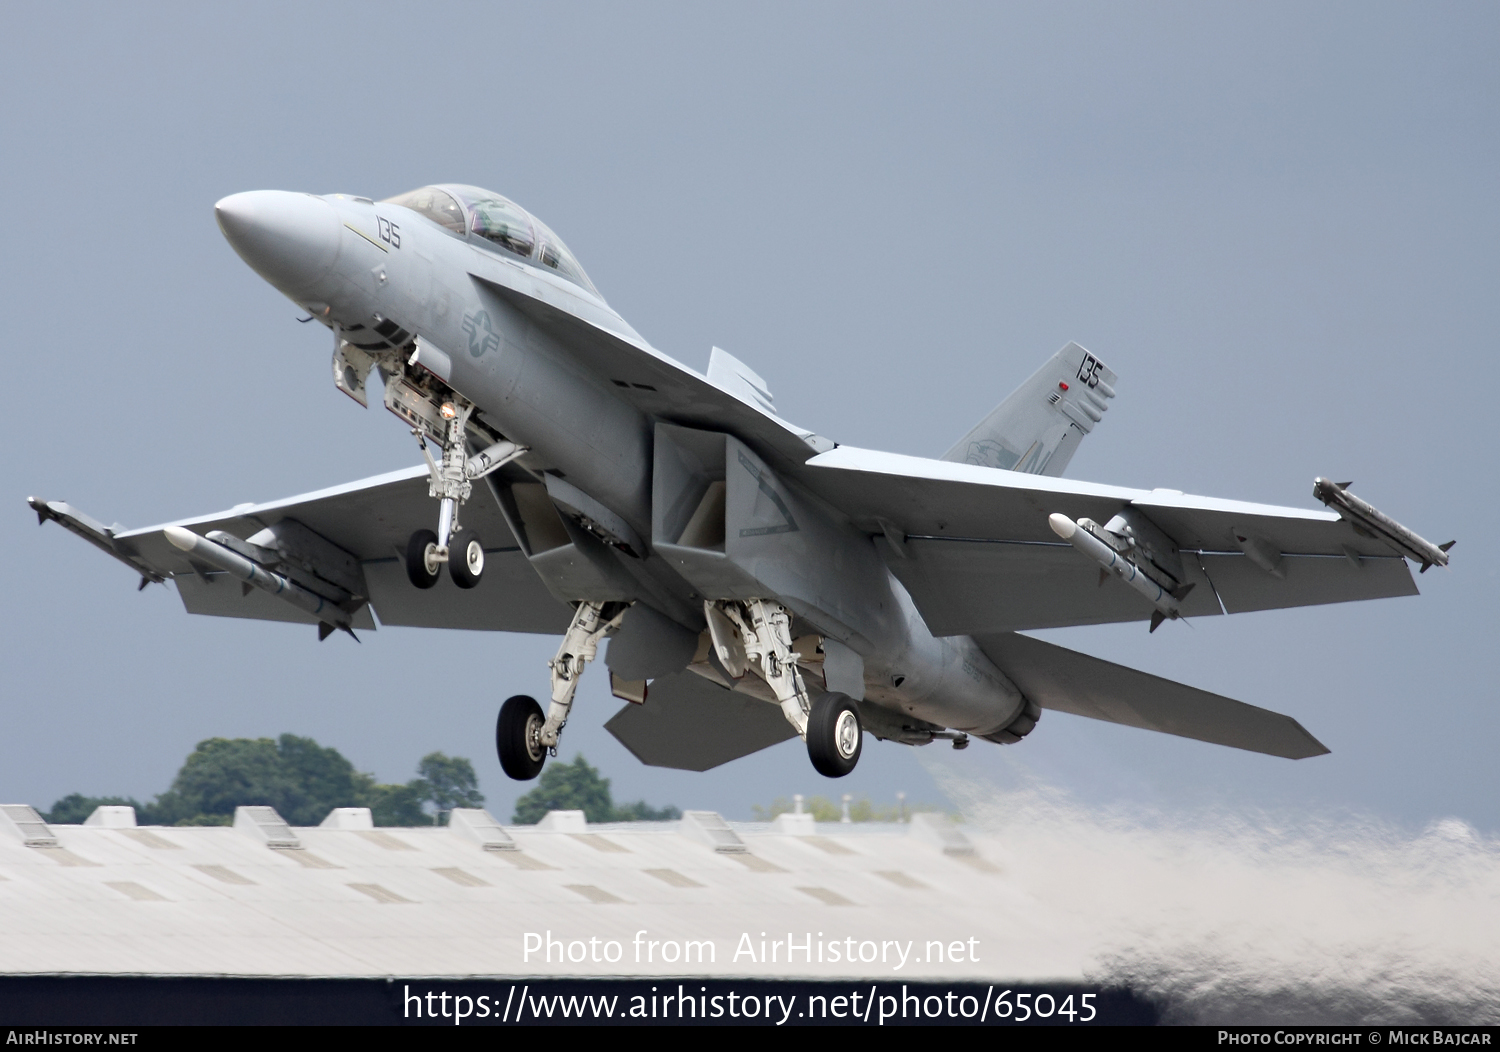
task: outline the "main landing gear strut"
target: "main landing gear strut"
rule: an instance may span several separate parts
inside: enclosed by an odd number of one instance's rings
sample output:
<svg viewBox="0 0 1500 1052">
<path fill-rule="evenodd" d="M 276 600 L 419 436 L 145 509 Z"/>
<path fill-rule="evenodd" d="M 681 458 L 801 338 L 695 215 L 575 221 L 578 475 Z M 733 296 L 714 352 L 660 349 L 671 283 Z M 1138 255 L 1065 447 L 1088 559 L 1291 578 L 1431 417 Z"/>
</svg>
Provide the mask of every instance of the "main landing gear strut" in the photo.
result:
<svg viewBox="0 0 1500 1052">
<path fill-rule="evenodd" d="M 581 676 L 588 663 L 595 658 L 599 641 L 620 623 L 629 604 L 586 601 L 579 603 L 565 637 L 549 667 L 551 671 L 551 699 L 544 719 L 540 707 L 532 697 L 522 695 L 509 698 L 501 708 L 496 731 L 497 752 L 504 772 L 516 780 L 528 780 L 538 776 L 548 754 L 555 755 L 562 731 L 567 721 Z"/>
<path fill-rule="evenodd" d="M 798 668 L 792 642 L 790 612 L 777 602 L 762 599 L 705 601 L 704 610 L 719 661 L 736 680 L 751 670 L 764 679 L 775 695 L 783 714 L 806 743 L 814 768 L 827 777 L 841 777 L 853 771 L 861 753 L 863 732 L 857 704 L 844 693 L 826 692 L 813 699 Z M 530 780 L 540 773 L 548 755 L 555 755 L 584 669 L 596 655 L 599 641 L 621 623 L 627 604 L 580 601 L 558 652 L 551 662 L 551 699 L 545 716 L 536 700 L 523 694 L 509 698 L 501 707 L 496 729 L 497 753 L 505 773 L 516 780 Z"/>
<path fill-rule="evenodd" d="M 790 612 L 782 605 L 764 598 L 739 601 L 704 601 L 705 614 L 720 663 L 736 679 L 753 670 L 764 679 L 776 697 L 784 716 L 806 743 L 814 768 L 827 777 L 842 777 L 855 769 L 862 747 L 862 729 L 856 703 L 844 693 L 827 692 L 812 700 L 802 677 L 792 645 Z"/>
</svg>

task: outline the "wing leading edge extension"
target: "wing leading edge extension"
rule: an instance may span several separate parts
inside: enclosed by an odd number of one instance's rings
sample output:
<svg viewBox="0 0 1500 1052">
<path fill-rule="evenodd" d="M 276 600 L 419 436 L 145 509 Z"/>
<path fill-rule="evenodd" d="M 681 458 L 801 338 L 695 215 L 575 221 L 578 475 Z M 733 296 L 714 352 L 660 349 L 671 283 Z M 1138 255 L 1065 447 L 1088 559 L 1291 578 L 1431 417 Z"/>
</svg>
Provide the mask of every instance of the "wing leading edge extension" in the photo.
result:
<svg viewBox="0 0 1500 1052">
<path fill-rule="evenodd" d="M 1405 561 L 1380 539 L 1365 535 L 1333 513 L 1192 496 L 1169 490 L 1137 490 L 871 451 L 844 446 L 810 459 L 797 477 L 871 534 L 935 635 L 975 634 L 1151 619 L 1156 607 L 1063 540 L 1048 525 L 1052 513 L 1103 525 L 1125 520 L 1162 539 L 1163 560 L 1172 564 L 1182 614 L 1188 617 L 1418 594 Z"/>
</svg>

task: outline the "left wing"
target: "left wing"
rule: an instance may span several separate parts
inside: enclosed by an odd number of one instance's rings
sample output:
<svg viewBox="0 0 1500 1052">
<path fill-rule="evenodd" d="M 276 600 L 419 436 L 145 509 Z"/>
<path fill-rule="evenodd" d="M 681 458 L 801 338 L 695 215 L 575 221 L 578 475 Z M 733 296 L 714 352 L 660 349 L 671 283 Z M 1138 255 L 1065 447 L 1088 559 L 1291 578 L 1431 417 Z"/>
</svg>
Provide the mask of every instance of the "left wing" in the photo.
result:
<svg viewBox="0 0 1500 1052">
<path fill-rule="evenodd" d="M 428 591 L 414 588 L 405 575 L 402 554 L 410 534 L 433 523 L 437 504 L 428 495 L 428 468 L 418 466 L 278 501 L 239 505 L 227 511 L 134 530 L 106 527 L 64 503 L 30 500 L 42 521 L 56 521 L 139 572 L 144 582 L 172 579 L 188 612 L 316 624 L 317 618 L 259 589 L 242 589 L 239 581 L 199 562 L 167 541 L 164 526 L 182 526 L 201 536 L 218 529 L 244 541 L 265 529 L 290 526 L 310 532 L 303 565 L 292 571 L 346 583 L 346 590 L 366 600 L 352 620 L 353 628 L 375 628 L 368 609 L 373 608 L 382 625 L 476 629 L 560 634 L 566 630 L 572 611 L 550 595 L 521 552 L 489 488 L 479 485 L 463 511 L 464 526 L 476 529 L 486 548 L 486 571 L 477 588 L 460 590 L 445 576 Z"/>
<path fill-rule="evenodd" d="M 1187 617 L 1418 594 L 1405 561 L 1382 541 L 1360 533 L 1336 514 L 1187 495 L 1171 490 L 1144 491 L 843 447 L 810 459 L 796 477 L 874 536 L 893 573 L 908 590 L 931 630 L 938 635 L 978 634 L 1150 619 L 1155 607 L 1112 575 L 1101 580 L 1100 567 L 1051 532 L 1047 518 L 1053 513 L 1105 523 L 1127 509 L 1146 518 L 1173 542 L 1182 562 L 1183 584 L 1195 585 L 1180 604 Z"/>
</svg>

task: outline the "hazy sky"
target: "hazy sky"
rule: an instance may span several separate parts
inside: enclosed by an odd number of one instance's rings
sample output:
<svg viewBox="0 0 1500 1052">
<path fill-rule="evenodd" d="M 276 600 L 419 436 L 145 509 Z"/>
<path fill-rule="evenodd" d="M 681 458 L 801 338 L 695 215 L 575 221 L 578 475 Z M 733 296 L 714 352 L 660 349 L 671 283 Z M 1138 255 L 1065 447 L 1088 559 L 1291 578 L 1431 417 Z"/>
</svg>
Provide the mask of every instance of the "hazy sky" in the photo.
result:
<svg viewBox="0 0 1500 1052">
<path fill-rule="evenodd" d="M 431 749 L 474 758 L 493 812 L 507 820 L 517 788 L 500 774 L 491 745 L 497 704 L 513 692 L 543 693 L 555 639 L 394 629 L 317 644 L 313 628 L 187 616 L 171 589 L 151 587 L 54 525 L 40 531 L 23 500 L 33 493 L 133 527 L 309 490 L 412 464 L 410 436 L 383 410 L 362 410 L 328 383 L 329 337 L 238 260 L 213 224 L 212 202 L 237 190 L 274 188 L 387 196 L 430 182 L 471 182 L 512 196 L 564 236 L 610 303 L 658 348 L 700 369 L 714 343 L 745 359 L 769 381 L 783 415 L 846 444 L 938 456 L 1053 351 L 1076 339 L 1120 373 L 1119 399 L 1070 466 L 1070 477 L 1309 507 L 1314 475 L 1356 480 L 1356 492 L 1435 542 L 1458 538 L 1452 569 L 1423 575 L 1421 598 L 1206 619 L 1147 634 L 1144 624 L 1046 633 L 1054 642 L 1293 715 L 1334 751 L 1296 764 L 1051 713 L 1021 746 L 914 750 L 870 741 L 853 777 L 825 782 L 796 741 L 703 775 L 643 769 L 600 726 L 615 708 L 601 667 L 587 677 L 563 746 L 604 767 L 618 795 L 750 817 L 750 806 L 798 791 L 939 800 L 954 779 L 1045 781 L 1085 804 L 1312 816 L 1367 815 L 1414 830 L 1451 815 L 1491 834 L 1500 829 L 1496 622 L 1496 414 L 1487 399 L 1497 354 L 1497 10 L 1492 4 L 711 5 L 11 5 L 0 47 L 0 291 L 9 325 L 0 535 L 11 565 L 0 600 L 4 680 L 0 799 L 45 806 L 67 793 L 153 795 L 197 742 L 211 736 L 311 735 L 386 780 L 405 780 Z"/>
</svg>

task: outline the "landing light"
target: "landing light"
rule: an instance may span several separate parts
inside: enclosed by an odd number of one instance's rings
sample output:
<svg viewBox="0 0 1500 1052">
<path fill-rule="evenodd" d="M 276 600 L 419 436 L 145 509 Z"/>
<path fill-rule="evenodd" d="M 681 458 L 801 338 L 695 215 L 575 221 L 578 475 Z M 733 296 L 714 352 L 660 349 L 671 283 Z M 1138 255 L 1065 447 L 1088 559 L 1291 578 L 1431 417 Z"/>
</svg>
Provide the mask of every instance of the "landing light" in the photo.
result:
<svg viewBox="0 0 1500 1052">
<path fill-rule="evenodd" d="M 457 410 L 455 406 L 452 402 L 444 402 L 440 408 L 440 412 L 444 419 L 451 420 L 457 416 Z"/>
</svg>

